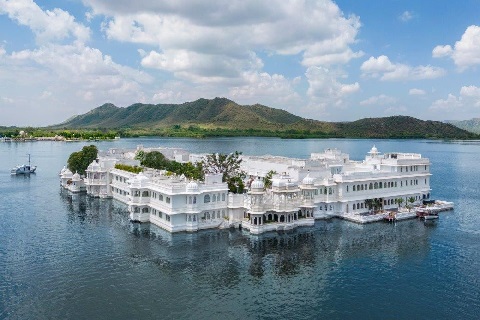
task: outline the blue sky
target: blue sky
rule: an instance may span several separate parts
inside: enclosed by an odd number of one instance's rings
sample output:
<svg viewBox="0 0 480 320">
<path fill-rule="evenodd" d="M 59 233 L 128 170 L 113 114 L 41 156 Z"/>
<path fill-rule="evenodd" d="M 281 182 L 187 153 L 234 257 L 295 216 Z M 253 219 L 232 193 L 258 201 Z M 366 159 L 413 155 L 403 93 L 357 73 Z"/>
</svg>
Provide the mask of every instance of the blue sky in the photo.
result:
<svg viewBox="0 0 480 320">
<path fill-rule="evenodd" d="M 369 117 L 408 115 L 427 120 L 468 119 L 480 116 L 480 4 L 479 0 L 449 1 L 387 0 L 383 1 L 235 0 L 165 0 L 161 1 L 143 0 L 57 0 L 43 1 L 21 0 L 0 0 L 0 125 L 40 126 L 58 123 L 74 115 L 84 113 L 106 102 L 125 107 L 137 102 L 150 103 L 180 103 L 201 98 L 226 97 L 241 104 L 258 103 L 277 108 L 308 118 L 329 121 L 349 121 Z"/>
</svg>

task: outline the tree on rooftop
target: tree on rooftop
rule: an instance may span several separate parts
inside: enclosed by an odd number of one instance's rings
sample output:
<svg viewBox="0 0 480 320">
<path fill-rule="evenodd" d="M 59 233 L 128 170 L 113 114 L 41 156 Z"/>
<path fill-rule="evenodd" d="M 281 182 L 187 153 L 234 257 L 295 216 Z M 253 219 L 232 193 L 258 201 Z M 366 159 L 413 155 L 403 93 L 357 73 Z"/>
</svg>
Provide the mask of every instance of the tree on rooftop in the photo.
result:
<svg viewBox="0 0 480 320">
<path fill-rule="evenodd" d="M 216 153 L 207 155 L 203 161 L 202 160 L 203 172 L 206 174 L 222 174 L 222 181 L 227 183 L 230 191 L 234 193 L 242 193 L 244 188 L 244 184 L 243 180 L 246 176 L 245 172 L 241 170 L 240 166 L 242 161 L 240 158 L 241 152 L 236 151 L 233 153 L 228 154 L 224 154 Z"/>
<path fill-rule="evenodd" d="M 147 167 L 160 170 L 166 170 L 171 174 L 173 173 L 179 176 L 183 174 L 183 175 L 189 179 L 198 180 L 203 180 L 202 163 L 197 163 L 193 164 L 189 162 L 187 163 L 181 163 L 171 160 L 167 159 L 162 153 L 157 151 L 145 152 L 142 149 L 135 154 L 135 159 L 140 160 L 141 165 Z"/>
<path fill-rule="evenodd" d="M 276 171 L 272 170 L 270 170 L 265 176 L 263 179 L 265 189 L 267 189 L 271 188 L 272 184 L 272 179 L 274 174 L 276 174 Z"/>
<path fill-rule="evenodd" d="M 160 152 L 156 151 L 151 151 L 153 152 L 148 152 L 143 154 L 143 159 L 140 159 L 141 163 L 141 165 L 147 167 L 160 170 L 167 170 L 167 168 L 169 160 Z"/>
<path fill-rule="evenodd" d="M 67 165 L 69 169 L 73 172 L 77 172 L 82 175 L 84 175 L 87 168 L 90 163 L 97 158 L 98 150 L 94 144 L 89 146 L 84 146 L 81 151 L 75 152 L 72 153 L 67 161 Z"/>
</svg>

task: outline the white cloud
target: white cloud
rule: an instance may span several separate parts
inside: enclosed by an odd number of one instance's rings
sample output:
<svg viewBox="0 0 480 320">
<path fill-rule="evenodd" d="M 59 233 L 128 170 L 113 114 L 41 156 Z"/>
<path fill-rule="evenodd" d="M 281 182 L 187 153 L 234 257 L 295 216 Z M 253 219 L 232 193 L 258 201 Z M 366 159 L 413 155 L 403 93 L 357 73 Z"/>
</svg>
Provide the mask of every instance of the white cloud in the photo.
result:
<svg viewBox="0 0 480 320">
<path fill-rule="evenodd" d="M 2 101 L 2 103 L 11 104 L 15 102 L 14 99 L 7 97 L 0 97 L 0 101 Z"/>
<path fill-rule="evenodd" d="M 462 96 L 473 97 L 480 97 L 480 88 L 472 85 L 473 86 L 463 86 L 460 91 L 460 93 Z"/>
<path fill-rule="evenodd" d="M 310 86 L 307 91 L 307 95 L 312 99 L 313 103 L 318 105 L 323 108 L 330 105 L 335 106 L 341 106 L 345 97 L 359 90 L 360 86 L 358 82 L 351 84 L 346 84 L 340 83 L 337 79 L 343 77 L 338 72 L 322 67 L 309 67 L 306 72 L 306 77 Z"/>
<path fill-rule="evenodd" d="M 464 99 L 466 104 L 467 103 L 472 104 L 476 107 L 480 107 L 480 87 L 478 87 L 471 85 L 473 86 L 463 86 L 460 90 L 460 94 Z"/>
<path fill-rule="evenodd" d="M 456 42 L 453 48 L 449 45 L 440 45 L 435 47 L 432 52 L 433 57 L 442 57 L 447 56 L 451 57 L 460 71 L 464 71 L 469 67 L 480 64 L 480 27 L 475 25 L 470 25 L 465 31 L 460 40 Z"/>
<path fill-rule="evenodd" d="M 443 45 L 437 45 L 432 51 L 432 56 L 435 58 L 443 57 L 451 55 L 453 51 L 452 47 L 450 45 L 446 45 L 442 46 Z"/>
<path fill-rule="evenodd" d="M 260 59 L 253 53 L 246 57 L 232 57 L 223 55 L 205 54 L 183 50 L 167 50 L 161 54 L 153 50 L 142 59 L 142 66 L 159 69 L 172 72 L 177 78 L 199 83 L 225 83 L 225 81 L 233 82 L 240 79 L 244 70 L 259 70 L 263 65 Z"/>
<path fill-rule="evenodd" d="M 424 95 L 426 94 L 425 90 L 420 89 L 416 88 L 413 88 L 409 90 L 409 95 Z"/>
<path fill-rule="evenodd" d="M 133 2 L 126 1 L 84 0 L 86 4 L 90 5 L 94 13 L 106 15 L 107 19 L 104 30 L 108 38 L 121 41 L 158 46 L 158 50 L 151 51 L 142 61 L 142 66 L 162 69 L 173 73 L 177 77 L 196 81 L 217 82 L 227 78 L 237 77 L 241 78 L 244 72 L 259 72 L 260 60 L 255 52 L 264 52 L 281 55 L 302 55 L 301 64 L 305 66 L 344 64 L 355 58 L 362 56 L 363 52 L 356 52 L 350 47 L 356 43 L 356 36 L 361 25 L 358 17 L 353 15 L 346 17 L 333 1 L 306 2 L 291 0 L 275 0 L 265 3 L 254 0 L 208 1 L 192 0 L 179 3 L 171 0 L 156 2 L 142 0 Z M 206 68 L 201 68 L 197 62 L 205 63 Z"/>
<path fill-rule="evenodd" d="M 444 111 L 455 110 L 463 106 L 462 98 L 451 94 L 448 94 L 448 95 L 447 99 L 439 99 L 433 102 L 431 106 L 430 107 L 431 110 Z"/>
<path fill-rule="evenodd" d="M 380 80 L 388 81 L 403 80 L 410 80 L 433 79 L 445 75 L 445 70 L 441 68 L 432 66 L 418 66 L 414 67 L 404 64 L 393 64 L 386 55 L 382 55 L 377 58 L 372 56 L 361 65 L 362 75 L 366 77 L 380 78 Z"/>
<path fill-rule="evenodd" d="M 406 22 L 410 21 L 413 17 L 413 13 L 409 11 L 404 11 L 399 17 L 400 20 L 404 22 Z"/>
<path fill-rule="evenodd" d="M 433 102 L 431 106 L 430 105 L 430 110 L 436 111 L 449 112 L 456 115 L 460 114 L 464 114 L 465 112 L 473 110 L 473 114 L 474 113 L 478 113 L 478 110 L 474 110 L 472 107 L 476 108 L 480 107 L 480 87 L 472 86 L 462 86 L 458 96 L 456 96 L 450 93 L 446 99 L 439 99 Z"/>
<path fill-rule="evenodd" d="M 87 47 L 77 42 L 72 45 L 51 44 L 34 50 L 24 50 L 5 55 L 0 62 L 0 80 L 4 83 L 3 90 L 7 92 L 11 91 L 13 96 L 19 96 L 15 101 L 15 105 L 22 108 L 30 105 L 35 106 L 30 112 L 29 124 L 34 125 L 41 121 L 45 124 L 51 124 L 61 122 L 73 114 L 77 114 L 88 111 L 93 107 L 109 101 L 119 104 L 138 102 L 144 100 L 142 85 L 150 83 L 153 79 L 143 72 L 117 64 L 107 55 L 102 54 L 98 49 Z M 14 116 L 14 110 L 4 110 L 0 107 L 3 115 L 9 112 Z"/>
<path fill-rule="evenodd" d="M 391 104 L 397 101 L 396 100 L 394 97 L 391 97 L 383 94 L 377 96 L 373 96 L 367 99 L 360 102 L 360 105 L 366 106 L 369 105 L 382 105 Z"/>
<path fill-rule="evenodd" d="M 245 73 L 244 78 L 247 83 L 241 86 L 233 87 L 229 89 L 229 96 L 238 101 L 244 103 L 255 103 L 259 102 L 264 103 L 268 102 L 273 105 L 285 107 L 289 107 L 294 105 L 301 100 L 299 96 L 295 91 L 293 87 L 297 79 L 289 80 L 282 75 L 276 74 L 271 75 L 267 73 L 264 72 L 260 73 Z"/>
<path fill-rule="evenodd" d="M 41 98 L 41 100 L 50 98 L 52 96 L 52 92 L 50 91 L 47 90 L 43 91 L 39 98 L 40 100 Z"/>
<path fill-rule="evenodd" d="M 12 19 L 21 25 L 28 26 L 36 35 L 37 42 L 43 44 L 54 41 L 59 41 L 70 38 L 84 42 L 88 40 L 90 36 L 90 29 L 76 22 L 74 17 L 64 10 L 57 8 L 43 11 L 33 0 L 18 0 L 12 1 L 4 0 L 0 0 L 0 14 L 7 14 Z"/>
<path fill-rule="evenodd" d="M 172 90 L 162 90 L 157 92 L 153 95 L 152 99 L 154 103 L 171 103 L 177 101 L 179 102 L 181 100 L 182 94 L 181 92 L 176 92 Z"/>
<path fill-rule="evenodd" d="M 384 114 L 389 115 L 399 115 L 404 114 L 409 110 L 404 106 L 392 106 L 390 107 L 389 107 L 384 110 Z"/>
</svg>

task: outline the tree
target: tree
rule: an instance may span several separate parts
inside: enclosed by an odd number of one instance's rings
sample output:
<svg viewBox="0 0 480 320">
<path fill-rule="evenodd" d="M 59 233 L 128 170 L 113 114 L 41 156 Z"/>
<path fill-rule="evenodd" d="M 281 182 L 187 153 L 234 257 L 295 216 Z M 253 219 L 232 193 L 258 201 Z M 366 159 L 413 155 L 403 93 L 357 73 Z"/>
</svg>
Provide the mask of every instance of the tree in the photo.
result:
<svg viewBox="0 0 480 320">
<path fill-rule="evenodd" d="M 405 206 L 408 208 L 409 212 L 410 211 L 412 207 L 412 205 L 415 201 L 415 198 L 413 197 L 408 197 L 410 198 L 406 199 L 409 204 Z"/>
<path fill-rule="evenodd" d="M 97 158 L 98 150 L 94 144 L 89 146 L 84 146 L 81 151 L 73 152 L 69 157 L 67 164 L 68 168 L 73 172 L 77 172 L 82 175 L 84 175 L 87 168 L 90 163 Z"/>
<path fill-rule="evenodd" d="M 412 206 L 415 201 L 415 199 L 413 196 L 408 198 L 408 201 Z"/>
<path fill-rule="evenodd" d="M 150 152 L 144 153 L 143 159 L 141 159 L 141 165 L 151 168 L 162 170 L 167 170 L 167 168 L 169 160 L 160 152 L 156 151 L 154 151 Z"/>
<path fill-rule="evenodd" d="M 373 209 L 374 203 L 373 199 L 366 199 L 365 201 L 365 205 L 369 210 L 370 212 Z"/>
<path fill-rule="evenodd" d="M 244 188 L 244 184 L 243 180 L 246 176 L 246 173 L 239 168 L 243 159 L 240 159 L 241 152 L 235 151 L 234 153 L 226 154 L 220 154 L 218 153 L 207 155 L 205 159 L 202 161 L 203 171 L 206 174 L 217 174 L 222 173 L 222 181 L 227 183 L 230 191 L 234 193 L 242 193 Z"/>
<path fill-rule="evenodd" d="M 139 150 L 135 155 L 135 159 L 140 160 L 141 165 L 147 167 L 160 170 L 165 170 L 171 173 L 174 173 L 178 175 L 183 175 L 190 179 L 199 180 L 203 180 L 202 164 L 201 162 L 193 164 L 189 162 L 187 163 L 180 163 L 172 160 L 168 160 L 161 152 L 156 151 L 148 152 L 144 152 L 143 150 Z"/>
<path fill-rule="evenodd" d="M 380 210 L 383 206 L 383 202 L 382 198 L 374 198 L 373 201 L 373 206 L 375 211 L 376 211 Z"/>
<path fill-rule="evenodd" d="M 135 160 L 139 160 L 140 162 L 140 163 L 144 160 L 145 156 L 145 152 L 142 150 L 138 150 L 140 151 L 137 151 L 134 158 Z"/>
<path fill-rule="evenodd" d="M 202 180 L 204 179 L 203 172 L 202 162 L 198 162 L 194 164 L 188 162 L 186 163 L 182 163 L 180 164 L 179 173 L 185 175 L 186 178 L 197 180 Z"/>
<path fill-rule="evenodd" d="M 400 208 L 402 203 L 404 202 L 403 198 L 397 198 L 396 197 L 395 202 L 398 206 Z"/>
<path fill-rule="evenodd" d="M 272 184 L 272 178 L 275 173 L 276 175 L 276 171 L 272 170 L 270 170 L 266 175 L 263 180 L 265 189 L 267 189 L 271 188 Z"/>
</svg>

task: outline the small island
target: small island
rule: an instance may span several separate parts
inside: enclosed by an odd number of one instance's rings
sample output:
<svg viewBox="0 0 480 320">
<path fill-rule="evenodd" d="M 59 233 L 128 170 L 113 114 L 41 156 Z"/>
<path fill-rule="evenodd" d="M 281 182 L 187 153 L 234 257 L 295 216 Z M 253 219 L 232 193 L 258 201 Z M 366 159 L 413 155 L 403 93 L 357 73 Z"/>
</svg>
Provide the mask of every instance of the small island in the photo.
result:
<svg viewBox="0 0 480 320">
<path fill-rule="evenodd" d="M 347 154 L 335 149 L 328 149 L 321 153 L 312 153 L 309 159 L 297 159 L 274 156 L 249 156 L 236 152 L 230 155 L 214 154 L 192 154 L 180 148 L 146 148 L 139 146 L 133 150 L 111 148 L 105 152 L 97 152 L 93 144 L 70 156 L 69 166 L 60 172 L 61 185 L 72 193 L 86 192 L 90 197 L 112 198 L 126 204 L 132 221 L 152 223 L 170 232 L 192 232 L 204 229 L 236 227 L 246 229 L 252 234 L 259 234 L 271 231 L 282 231 L 304 226 L 313 226 L 315 219 L 343 218 L 360 224 L 383 220 L 399 220 L 417 217 L 420 211 L 430 213 L 453 208 L 453 204 L 432 200 L 430 185 L 430 161 L 419 154 L 394 152 L 381 154 L 374 145 L 362 161 L 351 160 Z M 74 175 L 71 169 L 77 169 Z"/>
</svg>

